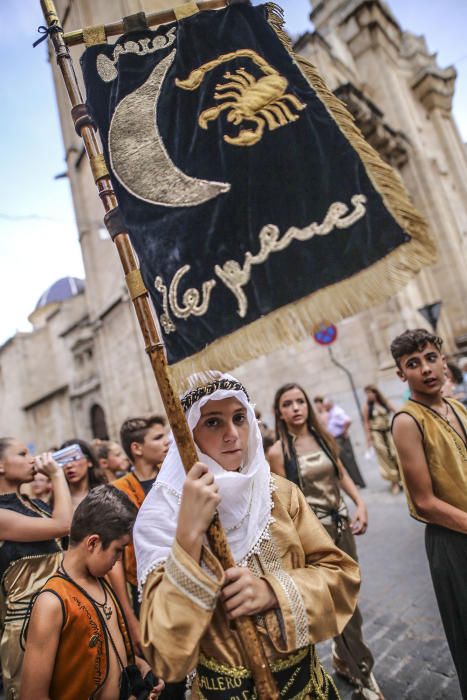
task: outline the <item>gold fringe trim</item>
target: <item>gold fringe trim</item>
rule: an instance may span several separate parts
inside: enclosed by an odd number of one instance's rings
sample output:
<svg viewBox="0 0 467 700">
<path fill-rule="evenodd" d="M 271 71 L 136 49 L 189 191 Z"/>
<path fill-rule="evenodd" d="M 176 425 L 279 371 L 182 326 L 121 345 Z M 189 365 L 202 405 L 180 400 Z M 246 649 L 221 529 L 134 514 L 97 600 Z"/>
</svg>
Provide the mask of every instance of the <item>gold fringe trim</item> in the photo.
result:
<svg viewBox="0 0 467 700">
<path fill-rule="evenodd" d="M 411 236 L 411 241 L 401 245 L 376 263 L 345 280 L 336 283 L 277 310 L 228 335 L 218 339 L 196 354 L 171 366 L 170 372 L 177 389 L 186 385 L 186 375 L 211 369 L 227 371 L 255 358 L 298 343 L 309 337 L 313 327 L 322 322 L 336 322 L 383 302 L 401 290 L 422 268 L 435 260 L 435 244 L 428 231 L 427 223 L 411 202 L 400 177 L 365 140 L 346 107 L 329 89 L 315 67 L 303 58 L 294 54 L 289 37 L 284 30 L 283 10 L 274 3 L 267 3 L 269 23 L 305 78 L 362 161 L 372 184 L 382 197 L 385 206 L 401 228 Z"/>
</svg>

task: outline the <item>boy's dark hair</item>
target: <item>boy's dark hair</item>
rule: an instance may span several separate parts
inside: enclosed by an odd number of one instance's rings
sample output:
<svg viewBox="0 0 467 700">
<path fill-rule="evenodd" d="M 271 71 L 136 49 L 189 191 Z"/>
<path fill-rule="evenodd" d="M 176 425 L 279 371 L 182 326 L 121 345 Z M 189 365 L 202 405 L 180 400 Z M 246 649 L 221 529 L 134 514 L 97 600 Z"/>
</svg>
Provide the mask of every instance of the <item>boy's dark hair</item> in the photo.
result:
<svg viewBox="0 0 467 700">
<path fill-rule="evenodd" d="M 142 444 L 149 429 L 155 425 L 160 425 L 165 427 L 166 421 L 164 417 L 160 415 L 153 415 L 148 418 L 141 417 L 131 418 L 124 421 L 120 430 L 120 442 L 128 458 L 132 463 L 134 458 L 131 451 L 131 444 L 135 442 Z"/>
<path fill-rule="evenodd" d="M 74 513 L 70 529 L 70 546 L 76 546 L 86 537 L 96 534 L 101 538 L 103 548 L 107 549 L 111 542 L 131 533 L 138 510 L 125 493 L 110 485 L 102 485 L 92 489 L 79 505 Z"/>
<path fill-rule="evenodd" d="M 276 440 L 274 436 L 271 432 L 271 434 L 267 434 L 262 437 L 263 447 L 264 452 L 266 455 L 266 453 L 274 444 Z"/>
<path fill-rule="evenodd" d="M 462 384 L 463 382 L 463 373 L 461 369 L 459 368 L 457 364 L 449 360 L 446 364 L 452 375 L 455 384 Z"/>
<path fill-rule="evenodd" d="M 393 340 L 390 347 L 391 353 L 398 367 L 400 367 L 400 358 L 406 355 L 423 351 L 427 344 L 432 344 L 441 354 L 443 342 L 441 338 L 433 333 L 425 329 L 415 329 L 413 330 L 407 330 Z"/>
<path fill-rule="evenodd" d="M 94 439 L 91 444 L 97 458 L 97 460 L 108 459 L 109 453 L 112 444 L 113 443 L 109 440 Z"/>
</svg>

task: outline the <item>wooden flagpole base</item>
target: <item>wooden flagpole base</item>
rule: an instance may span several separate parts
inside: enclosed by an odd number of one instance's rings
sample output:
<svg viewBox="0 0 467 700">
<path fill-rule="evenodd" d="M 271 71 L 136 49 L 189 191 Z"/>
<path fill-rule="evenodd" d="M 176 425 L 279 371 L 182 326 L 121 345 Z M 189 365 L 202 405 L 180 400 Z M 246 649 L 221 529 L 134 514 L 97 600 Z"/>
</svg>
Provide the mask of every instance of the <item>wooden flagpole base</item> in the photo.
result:
<svg viewBox="0 0 467 700">
<path fill-rule="evenodd" d="M 142 282 L 136 257 L 127 232 L 108 225 L 109 231 L 116 245 L 144 340 L 145 345 L 171 427 L 186 471 L 198 460 L 196 449 L 178 396 L 175 392 L 170 379 L 164 345 L 162 341 L 149 295 Z M 72 115 L 76 129 L 82 138 L 93 173 L 99 196 L 107 215 L 117 212 L 118 204 L 94 129 L 88 117 L 63 31 L 53 0 L 41 0 L 42 9 L 59 68 L 62 74 L 72 108 Z M 253 676 L 259 700 L 279 700 L 280 696 L 275 684 L 257 629 L 251 617 L 237 618 L 235 623 Z M 207 533 L 211 549 L 225 570 L 236 565 L 231 553 L 224 531 L 216 515 Z"/>
</svg>

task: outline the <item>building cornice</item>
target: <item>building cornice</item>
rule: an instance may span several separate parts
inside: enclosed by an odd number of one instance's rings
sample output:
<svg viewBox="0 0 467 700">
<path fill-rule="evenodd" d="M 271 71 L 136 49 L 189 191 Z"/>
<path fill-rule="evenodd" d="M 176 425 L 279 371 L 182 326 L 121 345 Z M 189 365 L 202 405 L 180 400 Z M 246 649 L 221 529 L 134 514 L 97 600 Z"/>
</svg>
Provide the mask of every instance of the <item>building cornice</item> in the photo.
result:
<svg viewBox="0 0 467 700">
<path fill-rule="evenodd" d="M 86 395 L 95 391 L 100 388 L 100 380 L 98 376 L 94 376 L 80 384 L 75 384 L 72 388 L 70 392 L 70 399 L 76 399 L 81 398 Z"/>
<path fill-rule="evenodd" d="M 384 160 L 396 168 L 400 168 L 408 161 L 410 142 L 403 132 L 397 131 L 390 127 L 384 120 L 384 115 L 373 102 L 366 97 L 360 90 L 350 83 L 341 85 L 334 91 L 337 97 L 343 101 L 354 118 L 357 126 L 362 132 L 365 138 L 381 156 Z"/>
<path fill-rule="evenodd" d="M 392 61 L 398 62 L 400 53 L 402 32 L 398 24 L 379 0 L 363 0 L 349 8 L 348 12 L 343 15 L 338 24 L 337 29 L 341 37 L 347 44 L 354 58 L 376 49 L 382 50 Z"/>
<path fill-rule="evenodd" d="M 411 87 L 415 95 L 429 113 L 435 109 L 439 109 L 447 113 L 451 112 L 457 74 L 456 70 L 453 66 L 443 69 L 436 66 L 428 66 L 419 70 L 412 80 Z"/>
<path fill-rule="evenodd" d="M 69 326 L 63 331 L 59 335 L 59 337 L 66 337 L 70 333 L 77 329 L 77 328 L 89 325 L 89 315 L 87 312 L 86 314 Z"/>
<path fill-rule="evenodd" d="M 22 410 L 28 411 L 58 395 L 67 392 L 68 388 L 68 384 L 64 384 L 54 389 L 26 404 L 22 406 Z"/>
</svg>

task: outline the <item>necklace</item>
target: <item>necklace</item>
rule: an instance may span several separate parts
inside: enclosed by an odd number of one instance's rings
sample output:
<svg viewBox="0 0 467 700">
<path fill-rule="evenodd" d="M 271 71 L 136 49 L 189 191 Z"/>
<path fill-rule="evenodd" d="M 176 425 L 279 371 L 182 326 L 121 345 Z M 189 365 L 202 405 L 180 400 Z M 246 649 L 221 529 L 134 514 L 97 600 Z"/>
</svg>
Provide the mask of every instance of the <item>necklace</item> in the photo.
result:
<svg viewBox="0 0 467 700">
<path fill-rule="evenodd" d="M 107 591 L 104 585 L 100 582 L 99 582 L 104 592 L 104 601 L 103 603 L 99 603 L 94 599 L 92 599 L 95 604 L 102 609 L 104 615 L 106 620 L 110 620 L 112 616 L 113 612 L 112 608 L 107 602 Z"/>
<path fill-rule="evenodd" d="M 445 407 L 444 413 L 440 410 L 438 410 L 434 408 L 431 409 L 436 413 L 444 420 L 448 423 L 450 424 L 449 411 L 449 406 L 448 402 L 443 402 Z"/>
<path fill-rule="evenodd" d="M 104 616 L 107 621 L 112 617 L 113 611 L 112 607 L 108 603 L 107 589 L 106 588 L 99 579 L 96 579 L 99 583 L 104 593 L 104 602 L 100 603 L 94 598 L 86 591 L 86 594 L 97 607 L 101 608 Z M 71 578 L 65 569 L 62 561 L 61 568 L 64 574 L 70 579 Z"/>
</svg>

